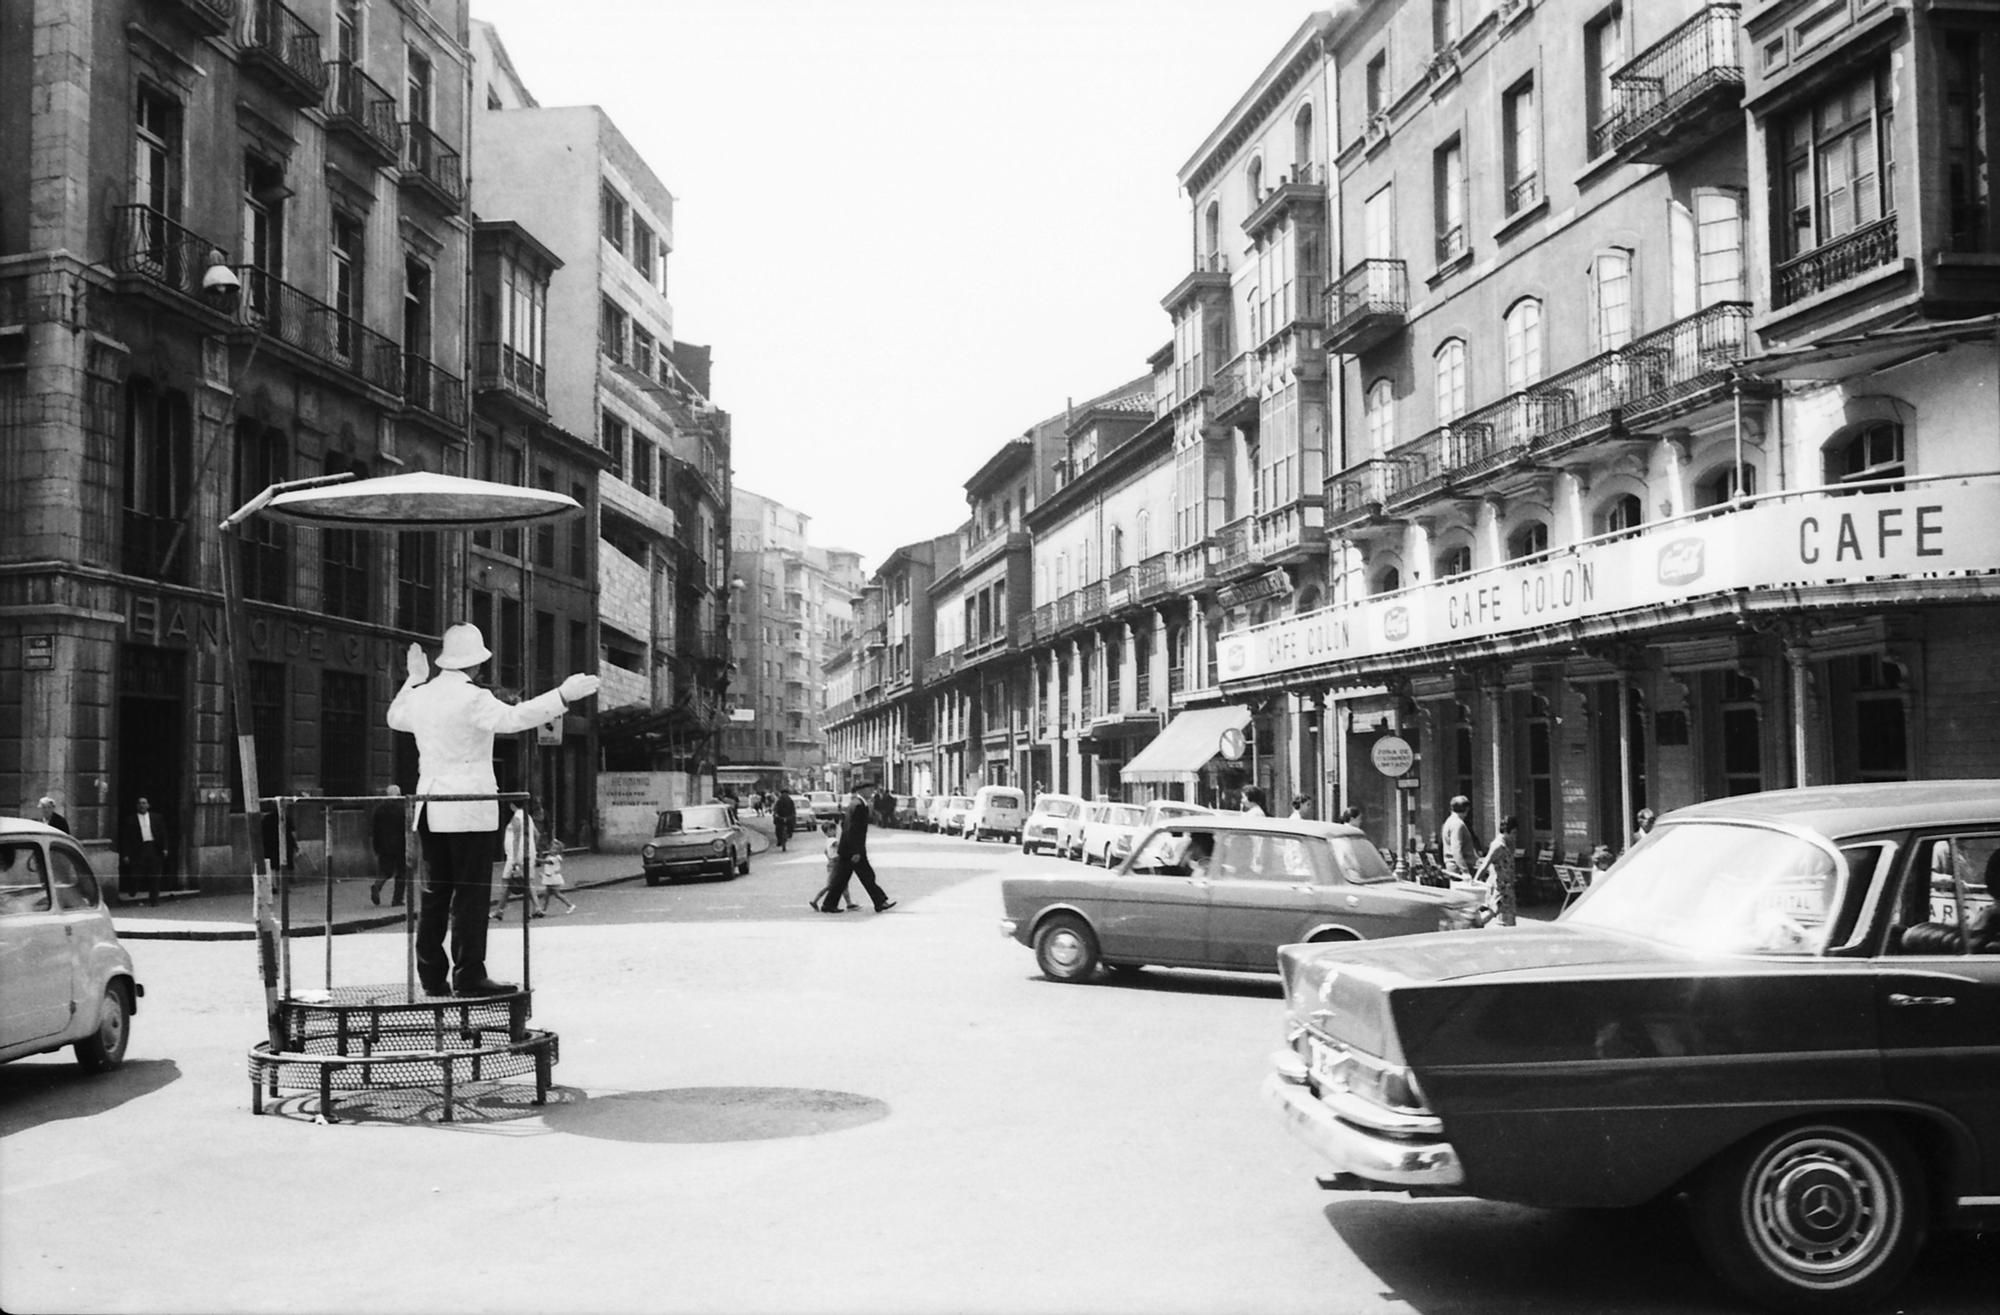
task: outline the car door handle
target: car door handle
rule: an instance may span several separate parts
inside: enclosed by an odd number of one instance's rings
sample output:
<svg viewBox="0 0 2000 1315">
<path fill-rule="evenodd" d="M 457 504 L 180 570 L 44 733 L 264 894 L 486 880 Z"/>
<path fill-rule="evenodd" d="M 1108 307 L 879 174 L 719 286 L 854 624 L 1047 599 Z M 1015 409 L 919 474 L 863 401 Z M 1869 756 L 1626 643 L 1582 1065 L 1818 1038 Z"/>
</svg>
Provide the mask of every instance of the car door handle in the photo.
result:
<svg viewBox="0 0 2000 1315">
<path fill-rule="evenodd" d="M 1901 1008 L 1935 1006 L 1950 1006 L 1956 1004 L 1956 998 L 1952 996 L 1916 996 L 1898 992 L 1888 995 L 1888 1003 L 1893 1007 Z"/>
</svg>

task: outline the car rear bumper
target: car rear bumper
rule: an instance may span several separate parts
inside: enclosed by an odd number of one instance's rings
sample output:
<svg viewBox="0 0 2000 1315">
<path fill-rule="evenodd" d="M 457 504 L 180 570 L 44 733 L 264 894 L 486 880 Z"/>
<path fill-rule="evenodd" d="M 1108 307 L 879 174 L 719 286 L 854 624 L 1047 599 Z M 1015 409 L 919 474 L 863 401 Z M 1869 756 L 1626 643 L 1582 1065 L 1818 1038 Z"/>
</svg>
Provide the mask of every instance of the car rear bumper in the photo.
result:
<svg viewBox="0 0 2000 1315">
<path fill-rule="evenodd" d="M 1382 1135 L 1341 1120 L 1301 1081 L 1293 1081 L 1283 1069 L 1265 1079 L 1260 1094 L 1279 1109 L 1290 1132 L 1330 1162 L 1337 1171 L 1335 1186 L 1353 1190 L 1380 1189 L 1443 1190 L 1459 1187 L 1465 1180 L 1456 1148 L 1442 1140 L 1411 1141 Z"/>
<path fill-rule="evenodd" d="M 730 855 L 705 855 L 698 859 L 658 859 L 644 860 L 644 870 L 649 874 L 670 876 L 677 875 L 728 874 L 734 871 L 736 860 Z"/>
</svg>

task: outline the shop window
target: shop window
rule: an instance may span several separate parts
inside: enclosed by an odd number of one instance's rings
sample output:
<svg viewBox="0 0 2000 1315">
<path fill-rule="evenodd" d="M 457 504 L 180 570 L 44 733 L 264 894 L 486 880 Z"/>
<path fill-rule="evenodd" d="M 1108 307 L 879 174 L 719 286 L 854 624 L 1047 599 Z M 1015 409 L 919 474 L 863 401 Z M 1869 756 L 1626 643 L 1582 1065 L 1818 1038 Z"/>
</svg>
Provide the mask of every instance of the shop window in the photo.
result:
<svg viewBox="0 0 2000 1315">
<path fill-rule="evenodd" d="M 1903 665 L 1876 653 L 1829 660 L 1827 672 L 1828 704 L 1833 711 L 1832 728 L 1834 768 L 1836 782 L 1900 781 L 1909 779 L 1907 711 L 1910 694 Z"/>
<path fill-rule="evenodd" d="M 1756 683 L 1739 672 L 1730 670 L 1719 673 L 1716 690 L 1720 736 L 1720 764 L 1723 792 L 1729 796 L 1763 791 L 1761 711 Z"/>
</svg>

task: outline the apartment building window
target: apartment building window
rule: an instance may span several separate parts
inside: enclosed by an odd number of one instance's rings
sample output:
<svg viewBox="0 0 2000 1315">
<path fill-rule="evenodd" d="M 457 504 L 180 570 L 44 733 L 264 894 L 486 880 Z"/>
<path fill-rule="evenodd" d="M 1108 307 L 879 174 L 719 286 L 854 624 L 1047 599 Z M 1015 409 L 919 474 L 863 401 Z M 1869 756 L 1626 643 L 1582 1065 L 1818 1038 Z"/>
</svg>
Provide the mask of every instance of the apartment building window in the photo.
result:
<svg viewBox="0 0 2000 1315">
<path fill-rule="evenodd" d="M 320 790 L 335 796 L 363 794 L 367 790 L 368 676 L 347 672 L 323 671 L 320 678 Z"/>
<path fill-rule="evenodd" d="M 1245 173 L 1247 208 L 1253 210 L 1260 204 L 1264 192 L 1263 171 L 1263 161 L 1260 155 L 1250 160 Z"/>
<path fill-rule="evenodd" d="M 1203 469 L 1203 447 L 1198 442 L 1181 446 L 1176 452 L 1175 487 L 1175 549 L 1185 551 L 1199 546 L 1205 536 Z"/>
<path fill-rule="evenodd" d="M 1694 197 L 1698 306 L 1707 307 L 1721 302 L 1740 301 L 1746 298 L 1744 272 L 1744 198 L 1741 192 L 1733 190 L 1698 190 Z"/>
<path fill-rule="evenodd" d="M 397 535 L 397 625 L 400 629 L 426 635 L 438 634 L 438 591 L 440 575 L 439 531 L 405 531 Z"/>
<path fill-rule="evenodd" d="M 1597 529 L 1600 534 L 1617 534 L 1635 531 L 1642 526 L 1644 518 L 1644 504 L 1637 495 L 1628 493 L 1615 498 L 1603 509 Z"/>
<path fill-rule="evenodd" d="M 628 441 L 629 427 L 620 419 L 606 412 L 601 421 L 601 447 L 610 456 L 612 473 L 622 482 L 630 483 L 630 462 L 628 454 Z"/>
<path fill-rule="evenodd" d="M 1364 254 L 1367 259 L 1392 259 L 1395 251 L 1393 185 L 1385 185 L 1367 197 L 1364 203 L 1363 222 Z"/>
<path fill-rule="evenodd" d="M 1127 565 L 1125 549 L 1125 532 L 1122 526 L 1113 525 L 1111 529 L 1109 563 L 1109 569 L 1113 574 L 1121 570 Z"/>
<path fill-rule="evenodd" d="M 2000 133 L 1995 124 L 1995 98 L 2000 95 L 2000 34 L 1948 28 L 1940 30 L 1943 107 L 1943 151 L 1948 210 L 1946 245 L 1954 252 L 1988 252 L 2000 250 L 2000 231 L 1996 231 L 1992 200 L 1992 169 L 1995 152 L 2000 150 Z"/>
<path fill-rule="evenodd" d="M 432 63 L 428 57 L 420 51 L 412 47 L 406 49 L 406 108 L 408 121 L 429 127 L 433 122 L 434 104 L 434 79 Z"/>
<path fill-rule="evenodd" d="M 1463 414 L 1466 409 L 1467 382 L 1466 375 L 1466 345 L 1462 339 L 1452 338 L 1442 344 L 1434 356 L 1434 369 L 1436 416 L 1439 425 L 1448 422 Z"/>
<path fill-rule="evenodd" d="M 1219 202 L 1211 201 L 1205 213 L 1203 251 L 1206 257 L 1208 266 L 1211 271 L 1219 270 L 1222 257 L 1221 242 L 1221 226 Z"/>
<path fill-rule="evenodd" d="M 353 619 L 371 619 L 373 615 L 369 544 L 372 531 L 328 528 L 320 530 L 322 604 L 328 614 Z M 365 463 L 330 454 L 325 458 L 324 469 L 327 474 L 352 473 L 356 479 L 367 479 L 368 469 Z"/>
<path fill-rule="evenodd" d="M 1311 166 L 1315 154 L 1313 146 L 1313 114 L 1311 104 L 1301 106 L 1295 117 L 1293 127 L 1294 142 L 1293 161 L 1293 177 L 1299 181 L 1309 181 Z"/>
<path fill-rule="evenodd" d="M 1549 548 L 1548 526 L 1544 521 L 1534 520 L 1523 524 L 1511 534 L 1508 540 L 1508 555 L 1510 560 L 1518 560 L 1546 553 Z"/>
<path fill-rule="evenodd" d="M 1259 442 L 1252 447 L 1252 455 L 1258 475 L 1254 511 L 1267 513 L 1289 505 L 1299 496 L 1298 383 L 1292 380 L 1269 396 L 1263 403 Z"/>
<path fill-rule="evenodd" d="M 1783 157 L 1778 173 L 1783 228 L 1778 235 L 1781 259 L 1789 259 L 1893 214 L 1893 117 L 1887 73 L 1879 72 L 1783 119 L 1777 137 Z"/>
<path fill-rule="evenodd" d="M 1532 207 L 1540 201 L 1542 192 L 1539 176 L 1539 121 L 1536 110 L 1533 78 L 1529 76 L 1504 93 L 1502 109 L 1502 126 L 1504 142 L 1504 173 L 1506 213 L 1511 215 Z"/>
<path fill-rule="evenodd" d="M 527 469 L 525 452 L 521 447 L 509 444 L 504 446 L 501 453 L 501 482 L 514 487 L 527 487 Z M 519 559 L 523 554 L 522 530 L 516 528 L 502 530 L 502 553 L 508 557 Z"/>
<path fill-rule="evenodd" d="M 1387 376 L 1376 379 L 1368 388 L 1364 401 L 1365 423 L 1369 455 L 1378 456 L 1386 452 L 1395 442 L 1394 394 L 1392 381 Z"/>
<path fill-rule="evenodd" d="M 1540 300 L 1524 297 L 1511 306 L 1505 317 L 1505 351 L 1506 389 L 1511 392 L 1523 389 L 1541 377 L 1542 366 L 1542 310 Z"/>
<path fill-rule="evenodd" d="M 1371 578 L 1370 589 L 1371 596 L 1389 594 L 1399 591 L 1402 587 L 1400 569 L 1393 565 L 1384 565 L 1376 570 Z"/>
<path fill-rule="evenodd" d="M 336 61 L 359 62 L 361 46 L 359 31 L 361 17 L 359 0 L 337 0 L 335 11 L 335 38 L 334 47 Z"/>
<path fill-rule="evenodd" d="M 581 620 L 571 619 L 568 623 L 568 643 L 566 671 L 583 671 L 596 670 L 599 665 L 596 654 L 589 650 L 588 635 L 588 622 Z"/>
<path fill-rule="evenodd" d="M 1134 536 L 1135 544 L 1135 561 L 1145 561 L 1151 554 L 1150 511 L 1142 509 L 1135 516 Z"/>
<path fill-rule="evenodd" d="M 1892 421 L 1876 421 L 1840 434 L 1824 448 L 1825 482 L 1829 485 L 1850 484 L 1870 481 L 1901 480 L 1906 473 L 1903 425 Z"/>
<path fill-rule="evenodd" d="M 1585 75 L 1585 117 L 1582 129 L 1585 135 L 1585 155 L 1595 154 L 1594 144 L 1598 139 L 1595 130 L 1611 116 L 1616 105 L 1611 76 L 1624 62 L 1625 38 L 1622 4 L 1614 3 L 1601 11 L 1586 23 L 1584 33 Z"/>
<path fill-rule="evenodd" d="M 555 570 L 557 554 L 557 528 L 552 520 L 544 520 L 535 525 L 534 560 L 537 569 Z M 536 486 L 543 490 L 554 492 L 556 487 L 554 470 L 547 466 L 539 466 L 536 473 Z"/>
<path fill-rule="evenodd" d="M 627 363 L 630 347 L 629 341 L 631 325 L 629 316 L 612 298 L 604 297 L 601 301 L 600 336 L 600 351 L 620 364 Z"/>
<path fill-rule="evenodd" d="M 1431 13 L 1432 44 L 1435 51 L 1442 52 L 1451 49 L 1458 40 L 1460 33 L 1458 8 L 1459 0 L 1431 0 Z"/>
<path fill-rule="evenodd" d="M 1624 347 L 1633 337 L 1632 278 L 1632 257 L 1629 251 L 1613 250 L 1599 253 L 1592 261 L 1590 308 L 1597 352 L 1605 352 Z"/>
<path fill-rule="evenodd" d="M 651 441 L 634 433 L 631 442 L 632 455 L 629 484 L 638 492 L 650 495 L 654 487 L 655 446 Z"/>
<path fill-rule="evenodd" d="M 284 793 L 289 783 L 287 668 L 286 663 L 254 660 L 249 661 L 248 681 L 252 731 L 255 744 L 255 760 L 260 795 Z M 226 755 L 229 762 L 234 806 L 243 808 L 243 785 L 239 754 L 231 752 Z"/>
<path fill-rule="evenodd" d="M 650 377 L 655 373 L 657 353 L 656 341 L 650 331 L 634 322 L 631 327 L 632 348 L 630 364 L 641 373 Z"/>
<path fill-rule="evenodd" d="M 135 127 L 134 200 L 147 208 L 147 252 L 156 260 L 165 260 L 171 247 L 164 221 L 179 221 L 182 211 L 183 167 L 182 110 L 177 100 L 143 85 L 138 90 Z"/>
<path fill-rule="evenodd" d="M 517 692 L 523 692 L 523 609 L 520 599 L 501 595 L 499 599 L 499 621 L 490 646 L 496 656 L 496 684 Z"/>
<path fill-rule="evenodd" d="M 630 216 L 630 206 L 616 190 L 607 182 L 601 186 L 601 235 L 613 248 L 623 253 L 628 247 L 628 227 Z"/>
<path fill-rule="evenodd" d="M 1387 111 L 1390 95 L 1388 77 L 1388 53 L 1386 48 L 1376 52 L 1367 62 L 1365 70 L 1365 108 L 1369 117 Z"/>
<path fill-rule="evenodd" d="M 243 171 L 242 234 L 244 261 L 257 273 L 247 280 L 243 295 L 250 310 L 257 315 L 269 314 L 275 303 L 274 281 L 284 277 L 284 202 L 290 194 L 284 180 L 284 166 L 255 155 L 245 155 Z"/>
<path fill-rule="evenodd" d="M 571 518 L 568 523 L 569 542 L 567 571 L 569 575 L 579 580 L 587 578 L 589 561 L 588 555 L 591 538 L 590 518 L 587 513 L 589 490 L 583 483 L 572 483 L 569 496 L 580 506 L 586 509 L 586 515 Z"/>
<path fill-rule="evenodd" d="M 503 294 L 500 338 L 510 358 L 509 366 L 525 363 L 537 374 L 545 363 L 546 283 L 515 261 L 509 260 L 503 263 L 501 274 Z"/>
<path fill-rule="evenodd" d="M 656 235 L 646 223 L 634 215 L 631 220 L 631 263 L 650 285 L 655 280 Z"/>
<path fill-rule="evenodd" d="M 362 224 L 355 217 L 336 211 L 332 215 L 329 247 L 330 263 L 330 288 L 336 314 L 333 326 L 335 352 L 342 358 L 352 361 L 359 347 L 357 327 L 364 305 L 363 283 L 364 253 Z"/>
<path fill-rule="evenodd" d="M 1467 253 L 1469 245 L 1466 223 L 1466 178 L 1464 157 L 1460 139 L 1454 137 L 1435 151 L 1433 173 L 1434 201 L 1434 220 L 1437 264 L 1443 267 Z"/>
<path fill-rule="evenodd" d="M 242 595 L 248 599 L 282 604 L 290 602 L 291 568 L 290 558 L 291 530 L 271 517 L 251 517 L 238 528 L 239 568 Z M 250 420 L 237 422 L 237 474 L 235 496 L 239 506 L 268 487 L 289 478 L 289 436 L 277 429 L 268 429 Z"/>
<path fill-rule="evenodd" d="M 1440 579 L 1448 579 L 1469 574 L 1472 568 L 1472 555 L 1469 543 L 1458 543 L 1443 550 L 1436 559 L 1436 576 Z"/>
</svg>

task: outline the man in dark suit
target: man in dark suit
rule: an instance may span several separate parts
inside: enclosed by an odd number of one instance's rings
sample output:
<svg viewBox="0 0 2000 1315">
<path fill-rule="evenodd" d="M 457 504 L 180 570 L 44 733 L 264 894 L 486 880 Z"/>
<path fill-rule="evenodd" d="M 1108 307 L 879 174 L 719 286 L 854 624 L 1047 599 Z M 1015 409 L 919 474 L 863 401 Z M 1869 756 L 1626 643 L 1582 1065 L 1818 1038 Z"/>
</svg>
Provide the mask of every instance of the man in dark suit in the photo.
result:
<svg viewBox="0 0 2000 1315">
<path fill-rule="evenodd" d="M 407 842 L 409 829 L 404 804 L 400 799 L 400 787 L 392 783 L 385 788 L 390 799 L 375 806 L 371 818 L 372 845 L 378 864 L 378 876 L 369 889 L 371 902 L 379 905 L 383 885 L 393 880 L 392 906 L 404 905 L 407 876 Z"/>
<path fill-rule="evenodd" d="M 858 785 L 846 811 L 844 825 L 837 844 L 834 867 L 825 892 L 819 899 L 818 907 L 821 912 L 840 912 L 850 876 L 857 877 L 871 898 L 875 912 L 883 912 L 895 905 L 878 884 L 866 851 L 866 841 L 875 782 L 864 782 Z"/>
<path fill-rule="evenodd" d="M 128 896 L 121 881 L 121 897 L 133 897 L 139 882 L 143 881 L 147 888 L 149 905 L 157 906 L 159 902 L 160 878 L 168 858 L 169 846 L 163 822 L 151 812 L 149 800 L 142 795 L 135 802 L 134 812 L 127 815 L 121 828 L 119 851 L 121 874 L 129 874 L 133 883 L 132 894 Z"/>
<path fill-rule="evenodd" d="M 45 795 L 40 798 L 38 805 L 43 823 L 69 834 L 70 828 L 67 819 L 57 808 L 56 802 L 53 797 Z"/>
</svg>

